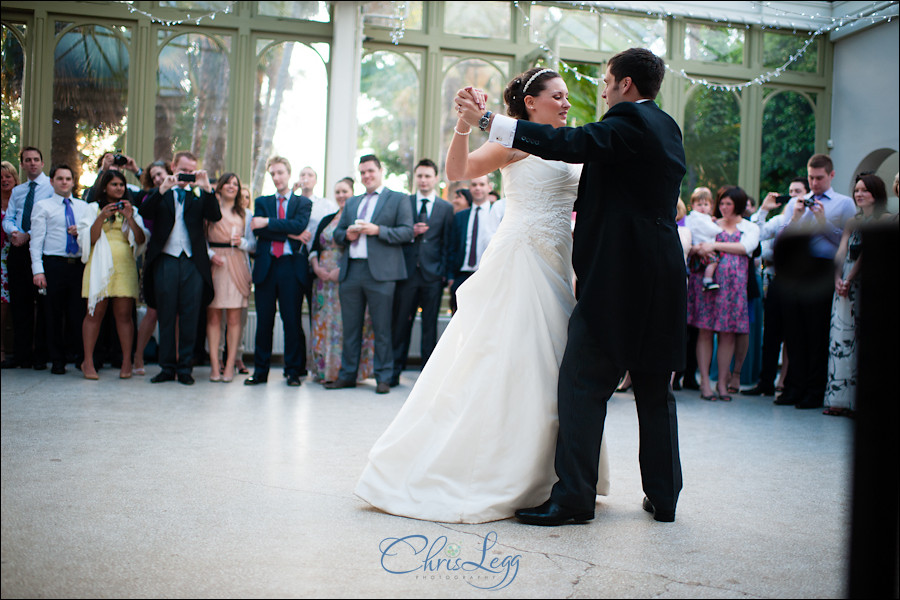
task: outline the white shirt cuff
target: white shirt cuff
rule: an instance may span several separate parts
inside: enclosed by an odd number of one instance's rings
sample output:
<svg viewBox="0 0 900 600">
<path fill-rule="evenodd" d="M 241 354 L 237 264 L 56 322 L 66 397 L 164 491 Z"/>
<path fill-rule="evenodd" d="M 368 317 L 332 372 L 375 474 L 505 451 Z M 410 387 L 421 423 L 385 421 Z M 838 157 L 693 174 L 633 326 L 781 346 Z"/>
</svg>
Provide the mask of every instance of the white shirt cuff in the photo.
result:
<svg viewBox="0 0 900 600">
<path fill-rule="evenodd" d="M 517 120 L 504 115 L 496 114 L 495 113 L 490 130 L 489 141 L 498 143 L 505 147 L 510 148 L 512 147 L 516 132 Z"/>
</svg>

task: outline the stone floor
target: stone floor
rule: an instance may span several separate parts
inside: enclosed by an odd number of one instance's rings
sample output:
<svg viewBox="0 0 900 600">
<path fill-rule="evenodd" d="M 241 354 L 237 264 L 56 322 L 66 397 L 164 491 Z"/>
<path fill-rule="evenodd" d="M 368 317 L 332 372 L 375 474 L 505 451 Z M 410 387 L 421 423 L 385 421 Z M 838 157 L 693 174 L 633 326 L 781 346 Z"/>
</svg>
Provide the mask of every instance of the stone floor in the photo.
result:
<svg viewBox="0 0 900 600">
<path fill-rule="evenodd" d="M 610 496 L 600 499 L 594 522 L 557 528 L 527 527 L 510 520 L 480 525 L 446 525 L 389 516 L 369 507 L 351 493 L 368 450 L 402 404 L 417 375 L 410 370 L 389 396 L 376 396 L 373 383 L 351 390 L 327 391 L 312 383 L 289 389 L 278 376 L 257 388 L 207 382 L 208 368 L 196 368 L 197 385 L 149 384 L 149 377 L 119 380 L 115 369 L 102 370 L 100 382 L 86 381 L 71 367 L 65 376 L 22 370 L 2 370 L 2 597 L 460 597 L 679 597 L 702 598 L 837 597 L 844 596 L 850 510 L 851 420 L 773 405 L 770 398 L 737 397 L 730 403 L 700 401 L 697 392 L 677 392 L 684 482 L 676 524 L 655 523 L 640 507 L 642 495 L 637 458 L 637 423 L 631 392 L 615 394 L 606 425 L 613 483 Z M 390 541 L 419 535 L 389 547 Z"/>
</svg>

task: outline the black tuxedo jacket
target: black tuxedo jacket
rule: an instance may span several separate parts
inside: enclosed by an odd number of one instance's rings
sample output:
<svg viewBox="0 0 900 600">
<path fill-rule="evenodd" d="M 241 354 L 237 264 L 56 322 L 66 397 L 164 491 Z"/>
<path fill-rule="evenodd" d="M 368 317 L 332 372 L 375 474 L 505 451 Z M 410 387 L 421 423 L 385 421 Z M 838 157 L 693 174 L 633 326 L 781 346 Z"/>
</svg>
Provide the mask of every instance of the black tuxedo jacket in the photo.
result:
<svg viewBox="0 0 900 600">
<path fill-rule="evenodd" d="M 407 274 L 411 277 L 418 267 L 421 271 L 424 280 L 431 282 L 443 280 L 448 274 L 453 237 L 454 214 L 452 204 L 436 196 L 431 210 L 431 214 L 427 221 L 428 230 L 403 247 L 403 251 L 406 264 Z M 410 194 L 410 204 L 414 222 L 418 222 L 418 209 L 417 194 Z"/>
<path fill-rule="evenodd" d="M 256 256 L 252 276 L 253 282 L 258 284 L 265 280 L 274 259 L 271 253 L 271 245 L 273 241 L 286 242 L 290 244 L 293 270 L 300 284 L 306 288 L 308 284 L 308 253 L 306 245 L 297 240 L 288 238 L 288 234 L 299 234 L 306 230 L 312 208 L 312 201 L 304 196 L 298 196 L 292 193 L 287 202 L 284 219 L 278 219 L 276 195 L 258 197 L 255 201 L 254 216 L 265 217 L 270 219 L 267 227 L 254 230 L 257 240 Z"/>
<path fill-rule="evenodd" d="M 214 293 L 205 232 L 205 221 L 216 222 L 222 217 L 218 201 L 214 192 L 201 191 L 199 197 L 191 189 L 184 200 L 184 220 L 189 237 L 193 262 L 205 283 L 201 307 L 205 307 L 212 301 Z M 153 263 L 161 255 L 175 224 L 175 194 L 173 188 L 161 195 L 157 188 L 152 190 L 140 206 L 139 211 L 142 217 L 153 221 L 153 230 L 146 251 L 146 260 L 148 267 L 145 271 L 144 282 L 144 295 L 148 305 L 156 309 L 156 301 Z"/>
<path fill-rule="evenodd" d="M 651 101 L 641 103 L 621 102 L 613 106 L 600 121 L 577 128 L 557 128 L 519 120 L 513 146 L 546 159 L 584 164 L 576 205 L 577 216 L 574 236 L 573 263 L 577 278 L 578 303 L 597 342 L 617 367 L 639 371 L 679 371 L 684 367 L 686 340 L 686 273 L 675 219 L 676 205 L 686 167 L 681 132 L 674 120 Z"/>
</svg>

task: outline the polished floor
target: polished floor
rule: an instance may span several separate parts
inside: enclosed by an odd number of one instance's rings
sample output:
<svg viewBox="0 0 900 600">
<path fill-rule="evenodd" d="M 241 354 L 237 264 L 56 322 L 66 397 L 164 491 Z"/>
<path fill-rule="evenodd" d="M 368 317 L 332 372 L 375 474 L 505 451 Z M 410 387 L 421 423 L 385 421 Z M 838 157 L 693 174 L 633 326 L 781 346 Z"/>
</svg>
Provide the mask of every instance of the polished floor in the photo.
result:
<svg viewBox="0 0 900 600">
<path fill-rule="evenodd" d="M 2 370 L 2 598 L 277 597 L 579 597 L 754 598 L 844 596 L 848 554 L 852 420 L 772 405 L 772 398 L 736 397 L 732 403 L 701 401 L 696 392 L 677 392 L 684 482 L 676 524 L 657 523 L 642 511 L 636 416 L 630 391 L 613 396 L 606 427 L 611 460 L 612 493 L 599 501 L 594 522 L 557 528 L 528 527 L 509 520 L 480 525 L 446 525 L 390 516 L 368 507 L 351 493 L 369 448 L 405 400 L 417 373 L 405 372 L 401 386 L 384 397 L 374 394 L 374 381 L 355 389 L 327 391 L 312 383 L 290 389 L 279 376 L 258 387 L 207 382 L 208 368 L 195 369 L 196 385 L 150 384 L 148 376 L 119 381 L 117 370 L 103 369 L 100 381 L 86 381 L 71 366 L 67 375 L 20 370 Z"/>
</svg>

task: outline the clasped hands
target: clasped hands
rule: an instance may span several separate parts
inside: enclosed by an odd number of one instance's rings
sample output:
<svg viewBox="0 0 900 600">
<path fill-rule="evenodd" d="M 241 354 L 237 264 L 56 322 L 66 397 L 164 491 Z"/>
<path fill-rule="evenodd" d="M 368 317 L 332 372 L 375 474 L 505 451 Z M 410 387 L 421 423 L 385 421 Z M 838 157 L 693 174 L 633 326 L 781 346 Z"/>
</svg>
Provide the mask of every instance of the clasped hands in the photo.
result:
<svg viewBox="0 0 900 600">
<path fill-rule="evenodd" d="M 378 225 L 368 222 L 358 220 L 355 224 L 349 226 L 346 231 L 346 238 L 351 241 L 355 241 L 357 239 L 363 234 L 371 236 L 378 236 L 380 232 L 380 228 Z"/>
<path fill-rule="evenodd" d="M 480 119 L 485 111 L 487 95 L 484 91 L 470 86 L 468 86 L 459 90 L 454 101 L 458 118 L 471 127 L 478 127 Z"/>
</svg>

